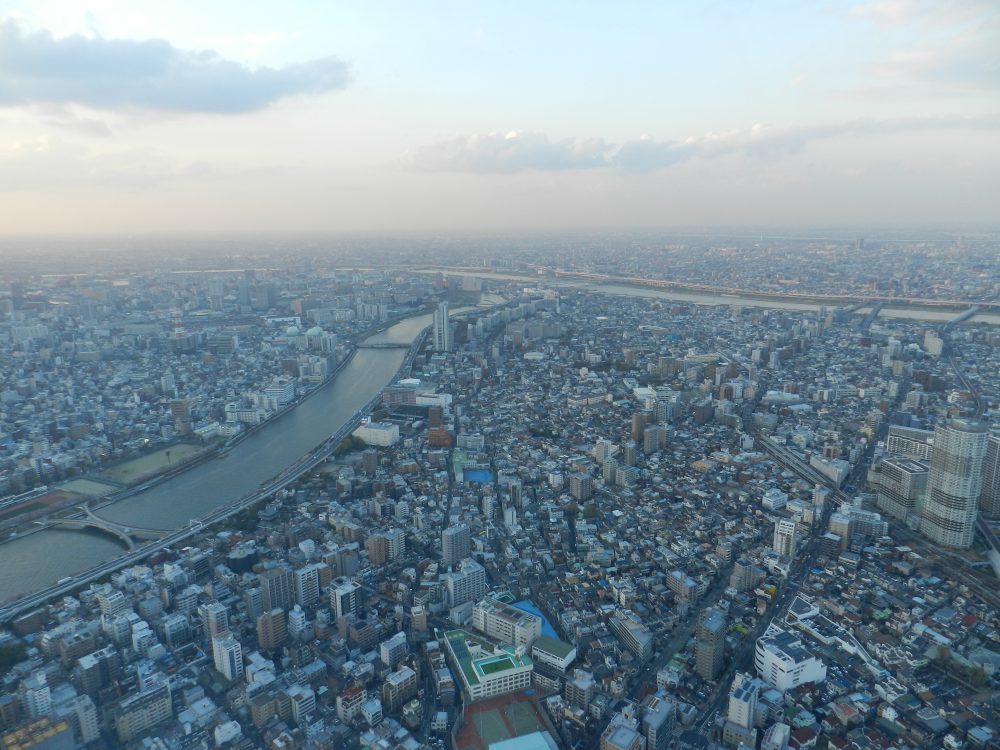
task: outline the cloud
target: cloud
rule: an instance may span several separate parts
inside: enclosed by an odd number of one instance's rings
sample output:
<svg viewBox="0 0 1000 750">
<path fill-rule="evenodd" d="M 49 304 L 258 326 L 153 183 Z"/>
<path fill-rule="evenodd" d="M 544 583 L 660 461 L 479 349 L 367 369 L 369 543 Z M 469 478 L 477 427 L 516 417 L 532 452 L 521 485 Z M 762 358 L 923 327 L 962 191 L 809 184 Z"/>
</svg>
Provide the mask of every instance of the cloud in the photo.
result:
<svg viewBox="0 0 1000 750">
<path fill-rule="evenodd" d="M 913 117 L 884 120 L 861 119 L 838 124 L 785 127 L 757 124 L 750 128 L 689 137 L 681 141 L 659 141 L 648 135 L 615 146 L 600 138 L 551 140 L 544 133 L 534 132 L 488 133 L 445 140 L 422 147 L 403 161 L 409 166 L 422 171 L 457 172 L 488 174 L 530 171 L 562 171 L 572 169 L 615 169 L 624 172 L 644 172 L 667 168 L 695 159 L 713 159 L 731 155 L 739 155 L 760 160 L 775 160 L 801 151 L 812 143 L 837 138 L 856 137 L 917 131 L 967 129 L 1000 130 L 1000 116 L 975 117 Z"/>
<path fill-rule="evenodd" d="M 493 132 L 445 140 L 423 147 L 405 159 L 410 166 L 419 170 L 485 173 L 508 173 L 531 170 L 558 171 L 599 167 L 606 165 L 610 146 L 600 139 L 566 139 L 552 142 L 544 133 L 525 131 L 510 131 L 505 133 Z"/>
<path fill-rule="evenodd" d="M 288 96 L 322 93 L 342 89 L 348 84 L 349 73 L 347 64 L 331 56 L 281 68 L 250 68 L 223 58 L 213 51 L 184 51 L 161 39 L 138 41 L 76 35 L 59 39 L 46 30 L 30 31 L 11 17 L 0 21 L 0 106 L 36 104 L 78 104 L 102 110 L 127 109 L 232 114 L 256 111 Z"/>
<path fill-rule="evenodd" d="M 995 2 L 975 0 L 878 0 L 853 7 L 851 15 L 876 23 L 883 31 L 907 34 L 907 40 L 894 47 L 887 45 L 887 53 L 869 67 L 876 83 L 859 93 L 918 95 L 930 93 L 951 96 L 964 94 L 979 96 L 985 91 L 993 92 L 1000 87 L 1000 13 Z"/>
</svg>

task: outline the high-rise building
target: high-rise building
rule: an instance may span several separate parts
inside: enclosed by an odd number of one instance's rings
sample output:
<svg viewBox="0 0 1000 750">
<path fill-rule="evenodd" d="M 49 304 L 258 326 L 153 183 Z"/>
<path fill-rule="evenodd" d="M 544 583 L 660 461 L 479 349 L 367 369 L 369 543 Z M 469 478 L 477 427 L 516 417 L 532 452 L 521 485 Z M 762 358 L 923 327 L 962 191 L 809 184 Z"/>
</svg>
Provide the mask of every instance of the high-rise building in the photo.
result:
<svg viewBox="0 0 1000 750">
<path fill-rule="evenodd" d="M 755 716 L 757 711 L 759 688 L 758 681 L 753 679 L 747 674 L 737 673 L 730 690 L 728 706 L 727 719 L 723 731 L 723 742 L 730 746 L 736 746 L 741 743 L 753 748 L 756 744 Z"/>
<path fill-rule="evenodd" d="M 934 435 L 931 431 L 894 425 L 889 428 L 886 444 L 886 451 L 890 454 L 918 460 L 928 460 L 931 455 Z"/>
<path fill-rule="evenodd" d="M 286 609 L 290 608 L 294 601 L 294 574 L 290 567 L 283 564 L 260 573 L 258 577 L 260 583 L 262 607 L 265 612 L 277 608 Z"/>
<path fill-rule="evenodd" d="M 883 461 L 879 466 L 879 474 L 877 504 L 880 510 L 894 518 L 905 522 L 911 516 L 918 512 L 926 494 L 929 471 L 927 464 L 913 459 L 892 457 Z"/>
<path fill-rule="evenodd" d="M 443 301 L 438 306 L 433 316 L 433 328 L 434 350 L 440 352 L 450 352 L 453 346 L 448 307 L 448 303 Z"/>
<path fill-rule="evenodd" d="M 366 542 L 366 548 L 369 558 L 369 562 L 375 565 L 383 565 L 389 561 L 401 558 L 405 552 L 405 534 L 401 528 L 382 531 L 377 531 L 367 537 Z"/>
<path fill-rule="evenodd" d="M 573 705 L 584 709 L 588 709 L 595 693 L 596 683 L 592 673 L 581 669 L 575 669 L 571 677 L 567 678 L 564 689 L 564 696 L 567 702 Z"/>
<path fill-rule="evenodd" d="M 574 499 L 582 501 L 588 500 L 591 496 L 593 491 L 593 481 L 590 475 L 583 472 L 574 472 L 570 477 L 570 494 Z"/>
<path fill-rule="evenodd" d="M 284 610 L 280 608 L 275 608 L 258 616 L 256 624 L 258 644 L 260 648 L 266 651 L 277 649 L 287 641 L 287 624 Z"/>
<path fill-rule="evenodd" d="M 417 694 L 419 687 L 418 675 L 411 667 L 403 665 L 399 670 L 392 672 L 386 676 L 382 692 L 382 700 L 385 712 L 396 713 L 401 709 L 404 703 L 412 698 Z"/>
<path fill-rule="evenodd" d="M 399 631 L 392 637 L 380 643 L 379 648 L 379 653 L 381 661 L 391 669 L 395 669 L 400 662 L 406 655 L 408 651 L 408 647 L 406 635 L 403 631 Z"/>
<path fill-rule="evenodd" d="M 649 696 L 642 704 L 642 731 L 646 741 L 647 750 L 664 750 L 668 747 L 675 724 L 676 712 L 676 704 L 661 694 Z"/>
<path fill-rule="evenodd" d="M 87 744 L 96 740 L 100 735 L 99 722 L 95 704 L 89 695 L 83 694 L 76 697 L 72 703 L 73 708 L 79 730 L 79 736 L 82 743 Z"/>
<path fill-rule="evenodd" d="M 162 675 L 158 675 L 159 679 L 148 689 L 122 700 L 116 713 L 115 724 L 119 741 L 124 744 L 171 718 L 173 711 L 169 681 Z"/>
<path fill-rule="evenodd" d="M 238 680 L 244 673 L 242 647 L 239 641 L 229 633 L 213 638 L 212 643 L 214 664 L 217 671 L 230 681 Z"/>
<path fill-rule="evenodd" d="M 360 586 L 349 579 L 341 578 L 335 580 L 330 590 L 330 606 L 336 618 L 340 618 L 349 615 L 359 616 L 361 612 L 361 600 L 362 592 Z"/>
<path fill-rule="evenodd" d="M 934 444 L 928 481 L 929 491 L 921 522 L 921 532 L 930 540 L 940 545 L 957 548 L 971 547 L 978 510 L 979 498 L 983 483 L 983 466 L 989 435 L 986 426 L 981 423 L 962 419 L 952 419 L 937 425 L 934 434 Z"/>
<path fill-rule="evenodd" d="M 983 483 L 979 500 L 979 510 L 986 516 L 993 519 L 1000 518 L 1000 432 L 993 431 L 989 435 L 983 467 Z"/>
<path fill-rule="evenodd" d="M 227 608 L 219 602 L 213 600 L 199 606 L 198 610 L 201 618 L 203 635 L 204 639 L 210 643 L 215 638 L 223 635 L 229 632 L 228 615 Z"/>
<path fill-rule="evenodd" d="M 445 593 L 448 606 L 452 608 L 482 599 L 486 590 L 486 577 L 485 568 L 471 558 L 467 558 L 460 563 L 457 571 L 444 573 L 440 577 L 445 587 Z"/>
<path fill-rule="evenodd" d="M 696 670 L 703 679 L 711 681 L 718 676 L 722 668 L 725 648 L 726 620 L 722 612 L 712 607 L 703 612 L 697 628 L 695 648 L 696 658 Z"/>
<path fill-rule="evenodd" d="M 22 685 L 22 703 L 28 716 L 33 719 L 41 718 L 50 714 L 52 708 L 51 691 L 47 681 L 45 672 L 37 671 L 24 679 Z"/>
<path fill-rule="evenodd" d="M 463 523 L 447 527 L 441 534 L 442 548 L 442 563 L 444 567 L 449 568 L 469 556 L 471 545 L 471 535 L 469 527 Z"/>
<path fill-rule="evenodd" d="M 314 563 L 302 567 L 295 570 L 295 602 L 303 607 L 313 607 L 320 599 L 320 570 L 324 568 L 322 564 Z"/>
<path fill-rule="evenodd" d="M 773 542 L 773 549 L 777 554 L 787 557 L 793 557 L 796 550 L 796 526 L 795 522 L 782 519 L 775 524 Z"/>
</svg>

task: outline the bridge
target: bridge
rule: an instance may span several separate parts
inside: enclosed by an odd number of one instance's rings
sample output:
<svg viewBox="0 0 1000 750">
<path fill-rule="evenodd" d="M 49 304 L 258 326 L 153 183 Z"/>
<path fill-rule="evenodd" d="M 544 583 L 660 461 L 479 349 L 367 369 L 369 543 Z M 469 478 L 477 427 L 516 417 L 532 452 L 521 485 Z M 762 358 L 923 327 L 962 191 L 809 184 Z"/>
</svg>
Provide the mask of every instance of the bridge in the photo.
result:
<svg viewBox="0 0 1000 750">
<path fill-rule="evenodd" d="M 980 310 L 980 306 L 974 306 L 960 313 L 949 319 L 942 329 L 942 333 L 947 333 L 952 326 L 959 324 L 975 316 Z"/>
<path fill-rule="evenodd" d="M 412 344 L 404 343 L 380 342 L 378 343 L 363 343 L 355 345 L 357 349 L 409 349 Z"/>
<path fill-rule="evenodd" d="M 876 302 L 866 317 L 865 317 L 860 325 L 860 330 L 864 332 L 868 332 L 873 322 L 878 316 L 885 304 L 884 302 Z"/>
<path fill-rule="evenodd" d="M 38 522 L 43 528 L 52 527 L 75 529 L 94 529 L 114 537 L 123 543 L 130 552 L 136 549 L 136 541 L 143 541 L 158 540 L 169 534 L 169 530 L 129 526 L 104 519 L 96 515 L 87 504 L 84 508 L 85 515 L 81 517 L 48 518 Z"/>
</svg>

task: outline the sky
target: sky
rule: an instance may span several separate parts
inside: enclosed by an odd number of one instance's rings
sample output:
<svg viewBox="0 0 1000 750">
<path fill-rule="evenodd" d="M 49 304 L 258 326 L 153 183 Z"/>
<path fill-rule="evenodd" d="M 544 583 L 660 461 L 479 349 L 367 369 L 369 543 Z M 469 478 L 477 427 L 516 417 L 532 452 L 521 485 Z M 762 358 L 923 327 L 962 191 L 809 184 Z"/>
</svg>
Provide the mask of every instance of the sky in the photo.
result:
<svg viewBox="0 0 1000 750">
<path fill-rule="evenodd" d="M 25 235 L 167 232 L 318 232 L 331 234 L 755 226 L 980 226 L 1000 224 L 1000 5 L 996 0 L 760 0 L 648 2 L 466 2 L 251 0 L 0 0 L 0 234 Z"/>
</svg>

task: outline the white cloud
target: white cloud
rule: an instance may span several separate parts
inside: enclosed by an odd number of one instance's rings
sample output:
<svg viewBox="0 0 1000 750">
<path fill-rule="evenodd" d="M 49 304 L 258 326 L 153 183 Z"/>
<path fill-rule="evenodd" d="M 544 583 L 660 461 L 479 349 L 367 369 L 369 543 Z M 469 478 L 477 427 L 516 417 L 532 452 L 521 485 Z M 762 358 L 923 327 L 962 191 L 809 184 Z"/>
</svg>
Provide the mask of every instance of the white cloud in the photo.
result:
<svg viewBox="0 0 1000 750">
<path fill-rule="evenodd" d="M 1000 115 L 989 117 L 916 117 L 882 120 L 862 119 L 837 124 L 788 127 L 757 124 L 747 129 L 707 133 L 677 141 L 659 141 L 648 134 L 615 146 L 599 138 L 550 140 L 546 134 L 535 132 L 487 133 L 444 140 L 423 147 L 403 159 L 410 167 L 425 171 L 477 173 L 481 174 L 611 168 L 627 172 L 643 172 L 667 168 L 696 158 L 709 159 L 735 154 L 757 159 L 773 160 L 802 150 L 815 141 L 924 130 L 1000 129 Z"/>
<path fill-rule="evenodd" d="M 348 66 L 332 56 L 280 68 L 251 68 L 223 58 L 213 51 L 189 51 L 177 49 L 164 39 L 132 40 L 75 35 L 59 39 L 47 30 L 30 31 L 14 18 L 0 19 L 0 106 L 39 104 L 79 104 L 102 110 L 127 109 L 232 114 L 258 110 L 286 97 L 304 94 L 318 94 L 344 88 L 348 82 Z"/>
</svg>

